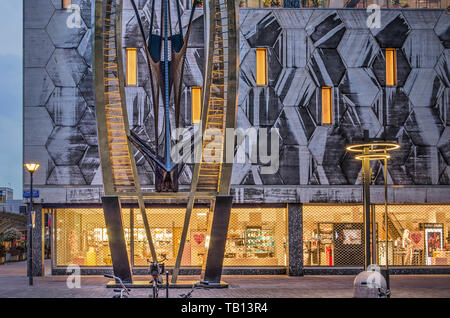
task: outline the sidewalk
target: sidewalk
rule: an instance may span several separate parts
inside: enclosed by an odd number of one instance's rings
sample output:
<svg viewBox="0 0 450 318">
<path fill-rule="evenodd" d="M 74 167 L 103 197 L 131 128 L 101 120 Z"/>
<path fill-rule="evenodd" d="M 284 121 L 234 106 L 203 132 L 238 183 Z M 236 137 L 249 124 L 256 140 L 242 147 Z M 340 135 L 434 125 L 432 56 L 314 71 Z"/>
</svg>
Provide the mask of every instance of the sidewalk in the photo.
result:
<svg viewBox="0 0 450 318">
<path fill-rule="evenodd" d="M 310 276 L 300 277 L 278 276 L 223 276 L 223 280 L 230 284 L 228 289 L 195 290 L 193 298 L 307 298 L 311 297 L 318 298 L 347 298 L 352 297 L 354 276 Z M 34 286 L 29 287 L 26 275 L 26 262 L 0 265 L 0 298 L 10 297 L 33 298 L 39 297 L 50 298 L 91 298 L 112 297 L 113 291 L 104 287 L 109 279 L 99 276 L 81 276 L 81 289 L 69 289 L 66 284 L 67 276 L 34 277 Z M 400 275 L 391 277 L 392 297 L 411 298 L 417 297 L 426 298 L 433 297 L 450 298 L 450 275 Z M 132 289 L 131 297 L 148 297 L 151 292 L 151 289 Z M 169 296 L 176 299 L 180 293 L 185 293 L 187 289 L 170 289 Z M 199 277 L 185 276 L 180 280 L 199 280 Z M 142 280 L 149 277 L 135 275 L 135 279 Z M 50 263 L 46 262 L 46 271 L 48 276 Z M 160 297 L 165 297 L 165 290 L 160 291 Z"/>
</svg>

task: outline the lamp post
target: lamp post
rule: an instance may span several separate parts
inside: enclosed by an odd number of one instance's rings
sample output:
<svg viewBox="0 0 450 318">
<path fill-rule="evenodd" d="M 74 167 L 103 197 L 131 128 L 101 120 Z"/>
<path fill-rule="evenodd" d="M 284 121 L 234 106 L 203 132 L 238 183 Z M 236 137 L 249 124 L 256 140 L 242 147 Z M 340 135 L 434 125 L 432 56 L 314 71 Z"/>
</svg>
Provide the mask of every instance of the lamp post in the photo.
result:
<svg viewBox="0 0 450 318">
<path fill-rule="evenodd" d="M 36 163 L 28 163 L 24 165 L 30 174 L 30 205 L 28 217 L 27 240 L 27 268 L 29 280 L 29 285 L 31 286 L 33 285 L 32 262 L 32 257 L 33 253 L 32 251 L 33 245 L 32 241 L 33 237 L 33 198 L 33 175 L 38 169 L 40 165 Z"/>
<path fill-rule="evenodd" d="M 372 218 L 370 214 L 370 185 L 371 181 L 370 162 L 372 160 L 384 160 L 384 176 L 385 200 L 384 204 L 385 208 L 385 261 L 386 279 L 388 290 L 389 288 L 389 271 L 388 236 L 388 220 L 387 171 L 387 160 L 391 158 L 389 151 L 397 150 L 401 147 L 396 143 L 392 142 L 369 140 L 365 138 L 364 143 L 350 145 L 346 147 L 346 151 L 356 153 L 355 159 L 362 161 L 363 179 L 363 204 L 364 218 L 365 240 L 365 256 L 364 269 L 367 270 L 368 266 L 377 263 L 376 252 L 376 243 L 375 210 L 372 211 Z M 370 247 L 371 242 L 370 231 L 372 234 L 372 251 Z"/>
</svg>

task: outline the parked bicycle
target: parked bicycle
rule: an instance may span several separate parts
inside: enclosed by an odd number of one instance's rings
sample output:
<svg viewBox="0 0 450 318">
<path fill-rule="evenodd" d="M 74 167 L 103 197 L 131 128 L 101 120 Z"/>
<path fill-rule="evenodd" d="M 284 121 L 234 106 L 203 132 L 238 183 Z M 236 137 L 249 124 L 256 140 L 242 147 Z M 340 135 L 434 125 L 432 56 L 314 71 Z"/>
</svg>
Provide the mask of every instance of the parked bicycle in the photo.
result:
<svg viewBox="0 0 450 318">
<path fill-rule="evenodd" d="M 206 281 L 200 281 L 195 283 L 194 283 L 191 290 L 188 293 L 184 294 L 180 294 L 179 297 L 182 298 L 192 298 L 192 293 L 193 295 L 194 290 L 199 289 L 206 289 L 207 291 L 209 283 Z"/>
<path fill-rule="evenodd" d="M 151 262 L 150 265 L 150 275 L 152 276 L 152 280 L 151 282 L 153 294 L 152 293 L 153 298 L 158 298 L 159 290 L 163 285 L 163 276 L 165 269 L 164 263 L 163 263 L 166 259 L 166 255 L 163 255 L 163 259 L 160 261 Z"/>
<path fill-rule="evenodd" d="M 113 297 L 114 298 L 128 298 L 129 295 L 131 290 L 126 287 L 121 279 L 121 278 L 118 277 L 113 275 L 105 274 L 104 277 L 115 279 L 116 282 L 119 282 L 120 286 L 121 284 L 121 289 L 116 289 L 112 290 L 116 293 Z"/>
</svg>

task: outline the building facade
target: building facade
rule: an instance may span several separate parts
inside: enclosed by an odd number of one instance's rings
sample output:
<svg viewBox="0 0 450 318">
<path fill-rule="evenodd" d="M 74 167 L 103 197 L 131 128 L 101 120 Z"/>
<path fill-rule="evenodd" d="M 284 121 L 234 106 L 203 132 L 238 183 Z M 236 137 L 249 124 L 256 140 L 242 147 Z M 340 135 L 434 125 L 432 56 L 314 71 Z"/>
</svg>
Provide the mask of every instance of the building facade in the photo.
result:
<svg viewBox="0 0 450 318">
<path fill-rule="evenodd" d="M 413 271 L 450 272 L 450 20 L 441 1 L 436 8 L 401 9 L 407 3 L 381 10 L 379 25 L 367 27 L 371 12 L 358 5 L 348 9 L 327 3 L 328 8 L 289 8 L 264 6 L 265 2 L 240 2 L 240 63 L 237 126 L 243 130 L 277 128 L 279 147 L 270 150 L 279 154 L 279 164 L 275 173 L 263 174 L 267 161 L 252 162 L 247 148 L 245 163 L 234 163 L 231 192 L 234 198 L 224 262 L 226 273 L 288 273 L 292 275 L 328 272 L 356 272 L 362 267 L 364 255 L 363 245 L 361 163 L 345 150 L 346 145 L 362 140 L 366 130 L 370 137 L 396 141 L 402 148 L 393 153 L 387 168 L 389 195 L 389 225 L 384 228 L 384 166 L 382 162 L 372 161 L 373 180 L 371 195 L 377 222 L 378 264 L 386 264 L 385 251 L 387 247 L 390 263 L 398 272 Z M 95 93 L 93 85 L 91 0 L 73 0 L 71 9 L 65 9 L 61 0 L 24 0 L 24 162 L 37 161 L 42 167 L 35 173 L 34 183 L 41 196 L 36 201 L 43 212 L 52 214 L 52 267 L 54 273 L 61 273 L 71 264 L 80 265 L 86 273 L 112 266 L 101 202 L 102 184 L 95 115 Z M 153 140 L 153 108 L 146 60 L 131 4 L 124 0 L 123 33 L 124 65 L 135 65 L 136 83 L 125 87 L 131 129 L 145 140 Z M 168 267 L 173 265 L 181 234 L 186 203 L 180 200 L 148 201 L 148 218 L 158 255 L 166 255 Z M 203 85 L 205 57 L 203 11 L 197 9 L 187 52 L 182 100 L 181 121 L 183 127 L 192 127 L 195 100 L 192 93 Z M 131 262 L 136 272 L 144 268 L 150 255 L 141 218 L 136 206 L 132 202 L 123 205 L 124 230 Z M 185 271 L 198 272 L 204 260 L 208 208 L 199 204 L 194 211 L 182 262 Z M 135 155 L 143 192 L 153 192 L 154 173 L 140 153 Z M 186 164 L 181 173 L 179 191 L 189 191 L 193 165 Z M 139 0 L 137 4 L 141 17 L 147 25 L 151 1 Z M 191 8 L 190 1 L 181 1 L 184 7 L 181 18 L 187 24 Z M 127 49 L 136 49 L 135 61 L 128 60 Z M 24 172 L 24 187 L 29 183 L 28 175 Z M 389 239 L 387 246 L 384 240 L 386 231 Z M 285 6 L 298 6 L 286 1 Z M 36 250 L 42 249 L 37 241 Z"/>
</svg>

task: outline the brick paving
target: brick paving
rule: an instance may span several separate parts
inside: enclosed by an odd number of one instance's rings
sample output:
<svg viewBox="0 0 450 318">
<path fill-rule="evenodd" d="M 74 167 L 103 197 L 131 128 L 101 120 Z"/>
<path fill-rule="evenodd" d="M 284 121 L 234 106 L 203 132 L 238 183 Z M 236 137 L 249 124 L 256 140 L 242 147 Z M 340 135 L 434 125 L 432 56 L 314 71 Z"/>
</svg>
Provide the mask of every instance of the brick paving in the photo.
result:
<svg viewBox="0 0 450 318">
<path fill-rule="evenodd" d="M 195 290 L 192 298 L 326 298 L 347 298 L 352 297 L 354 276 L 311 276 L 299 277 L 277 276 L 224 276 L 223 280 L 230 284 L 228 289 Z M 112 297 L 113 291 L 104 287 L 109 279 L 99 276 L 81 276 L 81 288 L 69 289 L 66 284 L 67 276 L 50 276 L 48 261 L 46 268 L 46 277 L 34 277 L 34 286 L 29 287 L 26 275 L 26 262 L 0 265 L 0 298 L 12 297 L 17 298 L 93 298 Z M 392 297 L 407 298 L 412 298 L 416 297 L 427 298 L 431 297 L 450 298 L 450 275 L 399 275 L 391 277 Z M 132 289 L 132 297 L 148 297 L 151 293 L 150 289 Z M 170 289 L 170 298 L 176 298 L 179 294 L 187 292 L 187 289 Z M 179 280 L 199 280 L 199 277 L 189 276 L 182 276 Z M 160 296 L 165 298 L 165 291 L 161 290 Z M 137 279 L 144 279 L 144 276 L 136 276 Z"/>
</svg>

